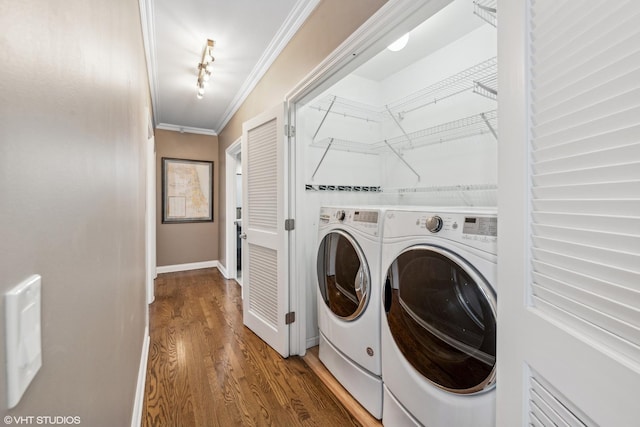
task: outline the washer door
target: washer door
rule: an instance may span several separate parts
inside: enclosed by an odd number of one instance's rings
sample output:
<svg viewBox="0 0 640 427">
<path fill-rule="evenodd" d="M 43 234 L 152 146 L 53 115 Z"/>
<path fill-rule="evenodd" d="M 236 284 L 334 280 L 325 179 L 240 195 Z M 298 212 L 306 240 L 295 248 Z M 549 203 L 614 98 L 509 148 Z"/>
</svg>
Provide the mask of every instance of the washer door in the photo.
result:
<svg viewBox="0 0 640 427">
<path fill-rule="evenodd" d="M 320 292 L 325 303 L 335 315 L 344 320 L 354 320 L 360 316 L 366 307 L 369 299 L 370 279 L 370 272 L 362 251 L 353 238 L 344 232 L 337 230 L 326 235 L 320 243 L 317 260 L 318 280 Z"/>
<path fill-rule="evenodd" d="M 447 391 L 462 394 L 475 393 L 486 389 L 495 383 L 496 339 L 496 301 L 495 294 L 482 276 L 464 260 L 453 253 L 439 247 L 424 245 L 411 247 L 400 254 L 391 265 L 388 271 L 385 287 L 384 303 L 388 325 L 395 342 L 404 356 L 415 369 L 433 384 Z"/>
</svg>

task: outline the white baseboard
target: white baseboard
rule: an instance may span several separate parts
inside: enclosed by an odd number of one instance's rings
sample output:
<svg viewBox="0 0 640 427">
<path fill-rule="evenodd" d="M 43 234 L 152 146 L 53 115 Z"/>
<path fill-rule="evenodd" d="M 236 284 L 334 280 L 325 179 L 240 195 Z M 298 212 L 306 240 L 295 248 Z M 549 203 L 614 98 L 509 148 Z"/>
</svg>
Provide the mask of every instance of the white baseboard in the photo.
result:
<svg viewBox="0 0 640 427">
<path fill-rule="evenodd" d="M 138 427 L 141 425 L 144 402 L 145 387 L 150 340 L 149 332 L 149 328 L 145 327 L 141 356 L 138 375 L 136 391 L 132 416 L 131 427 Z"/>
<path fill-rule="evenodd" d="M 165 273 L 194 270 L 206 268 L 219 267 L 219 262 L 216 260 L 212 261 L 209 261 L 190 263 L 174 265 L 162 266 L 158 266 L 156 270 L 158 274 Z"/>
<path fill-rule="evenodd" d="M 306 343 L 306 349 L 320 345 L 319 344 L 319 334 L 318 336 L 307 338 Z"/>
<path fill-rule="evenodd" d="M 230 277 L 224 265 L 223 265 L 218 261 L 217 267 L 218 269 L 225 279 L 229 279 Z"/>
</svg>

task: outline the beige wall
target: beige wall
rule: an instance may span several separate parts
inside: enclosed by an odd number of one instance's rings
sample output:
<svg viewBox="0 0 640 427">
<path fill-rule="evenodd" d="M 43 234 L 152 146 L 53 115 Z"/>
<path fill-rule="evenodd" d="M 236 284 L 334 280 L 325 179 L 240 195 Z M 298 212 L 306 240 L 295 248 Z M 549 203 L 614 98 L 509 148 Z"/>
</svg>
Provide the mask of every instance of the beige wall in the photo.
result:
<svg viewBox="0 0 640 427">
<path fill-rule="evenodd" d="M 219 186 L 220 166 L 218 160 L 218 136 L 213 136 L 185 133 L 163 130 L 156 130 L 155 135 L 156 148 L 157 194 L 157 266 L 164 266 L 200 262 L 218 260 L 218 229 L 220 208 L 219 197 Z M 162 205 L 161 162 L 162 157 L 177 158 L 195 160 L 213 161 L 214 221 L 198 223 L 182 223 L 162 224 Z"/>
<path fill-rule="evenodd" d="M 0 290 L 1 295 L 35 272 L 42 275 L 42 324 L 43 366 L 15 409 L 7 410 L 5 359 L 4 303 L 0 304 L 0 415 L 30 416 L 45 415 L 79 416 L 85 426 L 130 426 L 145 325 L 145 187 L 144 148 L 147 140 L 149 93 L 137 1 L 126 0 L 0 1 L 0 58 Z"/>
<path fill-rule="evenodd" d="M 284 100 L 285 95 L 384 4 L 387 0 L 322 0 L 318 6 L 289 43 L 273 64 L 240 108 L 219 135 L 221 168 L 220 179 L 220 199 L 224 204 L 226 187 L 224 170 L 225 151 L 242 133 L 242 123 Z M 225 229 L 226 225 L 225 210 L 221 208 L 219 251 L 219 261 L 226 266 L 225 251 Z"/>
</svg>

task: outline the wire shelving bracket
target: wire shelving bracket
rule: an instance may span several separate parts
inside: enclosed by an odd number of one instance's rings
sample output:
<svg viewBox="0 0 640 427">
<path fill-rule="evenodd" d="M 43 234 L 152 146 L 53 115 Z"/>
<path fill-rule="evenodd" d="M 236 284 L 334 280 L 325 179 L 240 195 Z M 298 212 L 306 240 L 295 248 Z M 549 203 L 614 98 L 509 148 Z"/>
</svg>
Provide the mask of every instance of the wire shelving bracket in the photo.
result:
<svg viewBox="0 0 640 427">
<path fill-rule="evenodd" d="M 491 25 L 497 28 L 497 0 L 474 0 L 474 13 L 480 18 Z"/>
</svg>

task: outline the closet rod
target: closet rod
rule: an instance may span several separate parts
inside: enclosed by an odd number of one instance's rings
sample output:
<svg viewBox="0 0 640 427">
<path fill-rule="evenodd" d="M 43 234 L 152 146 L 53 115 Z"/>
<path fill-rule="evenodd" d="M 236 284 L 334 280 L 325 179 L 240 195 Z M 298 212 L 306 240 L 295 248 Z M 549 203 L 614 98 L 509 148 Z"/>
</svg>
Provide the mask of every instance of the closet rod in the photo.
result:
<svg viewBox="0 0 640 427">
<path fill-rule="evenodd" d="M 389 148 L 406 166 L 417 176 L 418 180 L 419 183 L 421 179 L 421 177 L 406 160 L 402 157 L 400 153 L 399 153 L 390 145 L 386 139 L 385 138 L 384 142 Z"/>
<path fill-rule="evenodd" d="M 335 96 L 334 95 L 333 99 L 330 104 L 321 121 L 317 129 L 312 138 L 312 142 L 316 140 L 315 139 L 318 133 L 326 119 L 333 106 L 335 102 L 337 97 Z M 326 156 L 326 151 L 325 154 Z"/>
<path fill-rule="evenodd" d="M 325 150 L 319 162 L 312 175 L 311 180 L 313 181 L 314 178 L 319 168 L 323 162 L 330 148 L 334 141 L 334 138 L 330 138 L 330 141 Z"/>
</svg>

